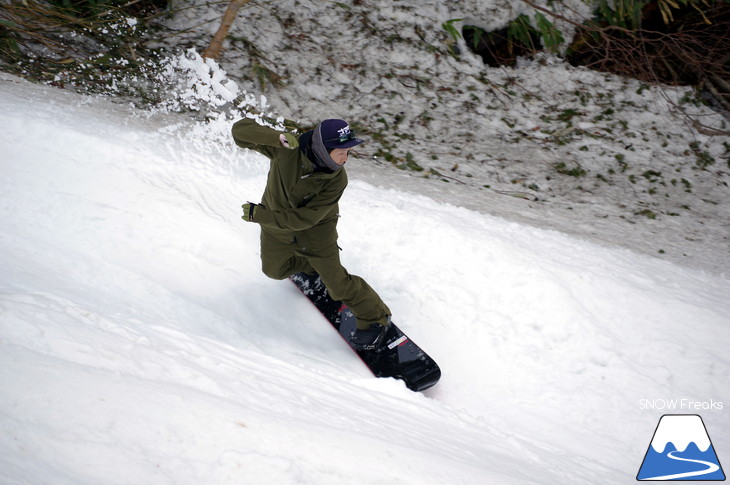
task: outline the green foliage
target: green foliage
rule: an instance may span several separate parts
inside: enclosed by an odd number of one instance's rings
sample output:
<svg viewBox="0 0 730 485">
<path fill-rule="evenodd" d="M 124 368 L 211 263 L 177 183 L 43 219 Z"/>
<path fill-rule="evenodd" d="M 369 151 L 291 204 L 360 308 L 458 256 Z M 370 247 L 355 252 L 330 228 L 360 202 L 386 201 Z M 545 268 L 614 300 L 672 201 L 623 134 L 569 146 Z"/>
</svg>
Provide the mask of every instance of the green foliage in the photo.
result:
<svg viewBox="0 0 730 485">
<path fill-rule="evenodd" d="M 534 45 L 534 39 L 541 39 L 545 48 L 554 53 L 558 52 L 560 45 L 564 44 L 564 39 L 561 33 L 550 20 L 548 20 L 541 12 L 535 12 L 535 17 L 536 28 L 532 23 L 529 16 L 522 14 L 510 23 L 508 27 L 508 39 L 513 42 L 517 42 L 534 51 L 539 50 L 539 46 Z"/>
<path fill-rule="evenodd" d="M 411 152 L 406 153 L 405 162 L 399 165 L 398 164 L 398 168 L 404 170 L 408 169 L 413 171 L 420 172 L 425 169 L 417 163 L 413 156 Z"/>
<path fill-rule="evenodd" d="M 672 9 L 677 9 L 688 5 L 693 7 L 702 17 L 705 23 L 710 24 L 711 22 L 706 16 L 701 6 L 703 5 L 708 7 L 712 4 L 707 0 L 678 0 L 678 2 L 674 0 L 656 0 L 663 20 L 665 24 L 668 24 L 674 20 Z"/>
<path fill-rule="evenodd" d="M 566 175 L 574 177 L 581 177 L 586 175 L 587 173 L 585 169 L 578 165 L 578 166 L 570 168 L 563 162 L 559 162 L 553 165 L 553 166 L 557 172 Z"/>
<path fill-rule="evenodd" d="M 49 3 L 54 6 L 60 11 L 62 11 L 66 14 L 75 16 L 79 18 L 87 18 L 95 16 L 103 12 L 110 7 L 114 7 L 127 2 L 117 2 L 105 0 L 50 0 Z"/>
<path fill-rule="evenodd" d="M 148 13 L 151 13 L 166 9 L 171 5 L 172 0 L 56 0 L 48 0 L 47 5 L 52 9 L 66 16 L 84 20 L 90 20 L 99 17 L 106 16 L 110 16 L 119 18 L 124 16 L 143 17 Z M 34 3 L 24 0 L 24 4 L 32 5 Z"/>
<path fill-rule="evenodd" d="M 268 84 L 276 87 L 281 87 L 284 81 L 283 77 L 261 63 L 257 61 L 252 61 L 251 71 L 258 80 L 263 90 Z"/>
<path fill-rule="evenodd" d="M 695 163 L 696 166 L 701 169 L 705 169 L 716 162 L 713 156 L 707 151 L 701 150 L 698 142 L 690 142 L 690 148 L 694 153 L 696 158 Z"/>
<path fill-rule="evenodd" d="M 455 18 L 447 21 L 442 24 L 442 28 L 449 34 L 454 42 L 456 42 L 462 38 L 461 34 L 457 27 L 454 24 L 463 20 L 462 18 Z"/>
<path fill-rule="evenodd" d="M 468 30 L 472 31 L 472 49 L 477 49 L 482 36 L 486 33 L 484 29 L 474 26 L 468 25 L 464 27 L 464 31 Z"/>
<path fill-rule="evenodd" d="M 462 37 L 461 33 L 458 28 L 454 24 L 462 21 L 464 19 L 458 18 L 454 18 L 442 23 L 442 28 L 449 34 L 450 38 L 446 41 L 448 53 L 454 57 L 458 58 L 459 54 L 459 49 L 455 46 Z"/>
<path fill-rule="evenodd" d="M 536 11 L 535 16 L 537 27 L 540 32 L 544 46 L 553 53 L 557 53 L 560 46 L 564 43 L 564 39 L 561 33 L 552 22 L 547 19 L 542 13 Z"/>
<path fill-rule="evenodd" d="M 657 218 L 657 214 L 653 211 L 649 209 L 643 209 L 645 210 L 635 211 L 634 213 L 635 215 L 639 215 L 647 217 L 649 219 L 654 220 Z"/>
<path fill-rule="evenodd" d="M 571 119 L 576 116 L 580 114 L 577 110 L 573 109 L 564 109 L 557 118 L 558 120 L 566 122 L 570 122 Z"/>
<path fill-rule="evenodd" d="M 339 2 L 335 2 L 335 5 L 348 11 L 352 11 L 352 7 L 351 6 L 344 3 Z"/>
<path fill-rule="evenodd" d="M 508 24 L 507 29 L 507 38 L 512 52 L 512 44 L 518 44 L 532 51 L 536 51 L 541 48 L 534 41 L 541 38 L 544 46 L 552 52 L 557 52 L 560 46 L 565 42 L 561 33 L 550 20 L 541 13 L 536 11 L 535 16 L 536 28 L 532 23 L 529 16 L 522 14 Z M 448 33 L 452 41 L 456 42 L 464 37 L 455 24 L 464 20 L 460 18 L 455 18 L 442 23 L 442 28 Z M 471 42 L 473 50 L 477 48 L 483 36 L 490 35 L 481 27 L 466 25 L 463 29 L 471 32 Z"/>
<path fill-rule="evenodd" d="M 594 13 L 596 21 L 600 24 L 605 24 L 620 27 L 631 30 L 641 29 L 642 9 L 653 0 L 600 0 Z M 664 24 L 667 25 L 674 21 L 673 11 L 686 6 L 691 6 L 698 12 L 707 24 L 711 23 L 705 14 L 703 7 L 711 7 L 711 0 L 656 0 L 656 4 L 662 17 Z"/>
<path fill-rule="evenodd" d="M 594 13 L 598 21 L 602 23 L 627 29 L 634 30 L 640 27 L 641 19 L 641 11 L 643 7 L 647 2 L 646 0 L 600 0 Z"/>
<path fill-rule="evenodd" d="M 507 34 L 508 34 L 508 39 L 513 42 L 516 41 L 533 50 L 537 50 L 537 47 L 533 43 L 533 37 L 537 36 L 538 32 L 532 25 L 528 16 L 523 14 L 522 14 L 509 23 Z"/>
</svg>

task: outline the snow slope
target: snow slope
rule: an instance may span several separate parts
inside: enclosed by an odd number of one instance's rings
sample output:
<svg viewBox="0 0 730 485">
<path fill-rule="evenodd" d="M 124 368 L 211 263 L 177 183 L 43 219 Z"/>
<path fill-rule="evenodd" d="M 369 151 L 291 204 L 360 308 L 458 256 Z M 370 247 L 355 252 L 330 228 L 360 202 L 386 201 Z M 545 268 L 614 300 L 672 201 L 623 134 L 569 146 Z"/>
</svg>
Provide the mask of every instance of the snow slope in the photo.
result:
<svg viewBox="0 0 730 485">
<path fill-rule="evenodd" d="M 258 199 L 265 183 L 266 163 L 260 156 L 237 149 L 227 138 L 228 123 L 195 124 L 178 116 L 137 114 L 124 106 L 39 86 L 2 73 L 0 81 L 3 126 L 0 147 L 0 484 L 19 484 L 434 483 L 632 483 L 661 413 L 673 412 L 701 413 L 721 462 L 730 462 L 730 426 L 724 406 L 703 409 L 708 402 L 729 403 L 730 285 L 725 267 L 712 274 L 620 249 L 613 249 L 381 186 L 378 173 L 351 159 L 351 184 L 341 204 L 340 243 L 344 263 L 352 272 L 365 276 L 391 306 L 396 321 L 442 365 L 443 381 L 423 394 L 412 393 L 397 381 L 374 379 L 291 284 L 266 279 L 259 271 L 257 227 L 240 221 L 240 203 Z M 642 401 L 680 398 L 684 409 L 646 409 Z"/>
</svg>

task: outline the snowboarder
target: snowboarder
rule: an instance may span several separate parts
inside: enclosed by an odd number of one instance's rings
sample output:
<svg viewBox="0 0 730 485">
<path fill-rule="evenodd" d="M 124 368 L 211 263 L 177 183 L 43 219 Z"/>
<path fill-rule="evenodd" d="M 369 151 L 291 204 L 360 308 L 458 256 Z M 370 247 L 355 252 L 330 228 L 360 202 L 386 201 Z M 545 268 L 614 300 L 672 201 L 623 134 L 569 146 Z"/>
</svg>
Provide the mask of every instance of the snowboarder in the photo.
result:
<svg viewBox="0 0 730 485">
<path fill-rule="evenodd" d="M 350 338 L 359 349 L 374 348 L 380 343 L 390 322 L 390 310 L 377 293 L 360 277 L 349 274 L 340 261 L 337 239 L 338 202 L 346 188 L 348 180 L 344 167 L 351 148 L 363 142 L 343 119 L 326 119 L 313 129 L 298 136 L 260 125 L 251 119 L 241 119 L 233 125 L 232 134 L 236 144 L 240 147 L 257 151 L 271 160 L 267 183 L 260 205 L 250 202 L 243 204 L 243 221 L 259 223 L 260 227 L 262 270 L 268 277 L 280 280 L 301 272 L 311 274 L 318 273 L 332 298 L 344 302 L 356 316 L 357 328 Z"/>
</svg>

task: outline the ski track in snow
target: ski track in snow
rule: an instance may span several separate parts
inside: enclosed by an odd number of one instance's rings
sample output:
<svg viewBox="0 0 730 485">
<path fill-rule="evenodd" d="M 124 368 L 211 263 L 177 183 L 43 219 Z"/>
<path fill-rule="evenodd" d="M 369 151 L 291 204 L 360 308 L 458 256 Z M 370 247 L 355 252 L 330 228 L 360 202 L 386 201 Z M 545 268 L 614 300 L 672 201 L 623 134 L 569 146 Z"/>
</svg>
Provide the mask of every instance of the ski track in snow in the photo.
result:
<svg viewBox="0 0 730 485">
<path fill-rule="evenodd" d="M 303 297 L 288 283 L 268 280 L 259 269 L 258 228 L 240 221 L 240 204 L 261 196 L 267 168 L 263 158 L 219 142 L 225 130 L 212 123 L 208 133 L 173 116 L 132 116 L 126 107 L 37 86 L 4 74 L 0 79 L 3 119 L 0 203 L 0 483 L 112 484 L 287 483 L 628 483 L 635 474 L 659 414 L 638 408 L 640 398 L 688 397 L 697 401 L 729 401 L 727 348 L 730 343 L 730 283 L 724 273 L 714 275 L 449 205 L 353 178 L 341 203 L 340 242 L 345 267 L 365 277 L 387 300 L 399 325 L 442 365 L 442 382 L 423 394 L 412 393 L 397 381 L 374 379 Z M 703 414 L 719 450 L 730 449 L 730 427 L 719 412 Z"/>
</svg>

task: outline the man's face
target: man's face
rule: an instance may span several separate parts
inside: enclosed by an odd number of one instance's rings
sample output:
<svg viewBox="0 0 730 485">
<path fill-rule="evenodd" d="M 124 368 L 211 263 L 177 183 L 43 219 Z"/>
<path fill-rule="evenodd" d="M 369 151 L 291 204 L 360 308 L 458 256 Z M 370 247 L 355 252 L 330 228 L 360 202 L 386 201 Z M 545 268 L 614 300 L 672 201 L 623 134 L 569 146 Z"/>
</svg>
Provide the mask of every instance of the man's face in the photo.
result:
<svg viewBox="0 0 730 485">
<path fill-rule="evenodd" d="M 341 166 L 344 165 L 348 158 L 349 153 L 349 149 L 333 149 L 330 153 L 331 158 L 336 164 Z"/>
</svg>

